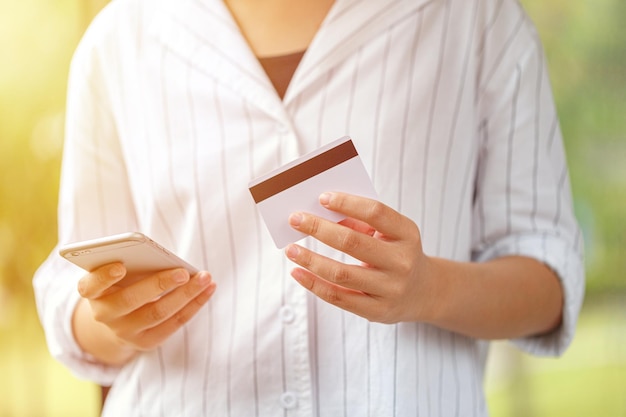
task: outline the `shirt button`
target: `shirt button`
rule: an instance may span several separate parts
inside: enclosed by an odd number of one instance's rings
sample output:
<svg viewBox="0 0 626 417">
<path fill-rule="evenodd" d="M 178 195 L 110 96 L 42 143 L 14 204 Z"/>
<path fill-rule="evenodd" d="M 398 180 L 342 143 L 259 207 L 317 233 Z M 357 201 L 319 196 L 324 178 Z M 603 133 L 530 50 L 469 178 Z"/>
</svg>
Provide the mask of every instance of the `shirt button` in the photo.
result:
<svg viewBox="0 0 626 417">
<path fill-rule="evenodd" d="M 289 128 L 286 126 L 282 124 L 278 124 L 277 126 L 277 130 L 279 134 L 279 135 L 284 136 L 288 134 L 289 132 Z"/>
<path fill-rule="evenodd" d="M 289 306 L 284 306 L 280 308 L 279 312 L 279 316 L 283 323 L 288 324 L 292 323 L 295 319 L 296 316 L 293 308 Z"/>
<path fill-rule="evenodd" d="M 295 393 L 291 392 L 288 391 L 283 393 L 280 398 L 280 403 L 283 408 L 288 409 L 294 409 L 297 405 L 297 397 Z"/>
</svg>

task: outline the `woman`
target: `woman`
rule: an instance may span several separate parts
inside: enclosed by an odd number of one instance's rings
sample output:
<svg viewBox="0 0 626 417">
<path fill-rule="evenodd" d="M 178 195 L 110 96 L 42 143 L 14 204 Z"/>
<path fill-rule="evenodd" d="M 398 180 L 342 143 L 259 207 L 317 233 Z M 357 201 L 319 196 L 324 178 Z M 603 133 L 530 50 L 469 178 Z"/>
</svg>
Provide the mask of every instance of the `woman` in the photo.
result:
<svg viewBox="0 0 626 417">
<path fill-rule="evenodd" d="M 573 213 L 561 136 L 538 37 L 519 4 L 515 0 L 295 1 L 117 0 L 96 18 L 77 50 L 71 69 L 60 203 L 59 243 L 63 243 L 132 230 L 141 230 L 204 271 L 191 277 L 183 270 L 164 271 L 123 290 L 115 284 L 127 273 L 121 264 L 106 265 L 87 275 L 53 253 L 35 276 L 36 293 L 51 352 L 78 375 L 112 387 L 103 415 L 145 415 L 268 416 L 283 415 L 410 416 L 487 415 L 482 385 L 489 339 L 513 339 L 520 348 L 536 354 L 559 355 L 572 339 L 584 289 L 580 234 Z M 380 202 L 329 190 L 320 196 L 321 205 L 348 217 L 337 225 L 306 213 L 293 213 L 286 222 L 311 237 L 282 251 L 276 250 L 247 190 L 248 181 L 348 133 L 352 137 L 379 193 Z"/>
</svg>

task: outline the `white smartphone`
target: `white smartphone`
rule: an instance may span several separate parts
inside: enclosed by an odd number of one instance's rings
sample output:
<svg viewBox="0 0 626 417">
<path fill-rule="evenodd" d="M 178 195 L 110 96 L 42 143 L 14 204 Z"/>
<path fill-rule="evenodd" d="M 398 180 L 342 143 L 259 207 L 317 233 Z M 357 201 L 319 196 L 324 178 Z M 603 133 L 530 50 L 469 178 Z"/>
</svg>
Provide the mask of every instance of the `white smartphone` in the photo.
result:
<svg viewBox="0 0 626 417">
<path fill-rule="evenodd" d="M 149 274 L 164 270 L 184 267 L 192 276 L 199 270 L 188 263 L 150 238 L 139 232 L 128 232 L 64 245 L 59 250 L 60 255 L 69 261 L 89 272 L 109 263 L 122 262 L 127 270 L 128 278 L 122 279 L 121 285 L 128 285 Z"/>
</svg>

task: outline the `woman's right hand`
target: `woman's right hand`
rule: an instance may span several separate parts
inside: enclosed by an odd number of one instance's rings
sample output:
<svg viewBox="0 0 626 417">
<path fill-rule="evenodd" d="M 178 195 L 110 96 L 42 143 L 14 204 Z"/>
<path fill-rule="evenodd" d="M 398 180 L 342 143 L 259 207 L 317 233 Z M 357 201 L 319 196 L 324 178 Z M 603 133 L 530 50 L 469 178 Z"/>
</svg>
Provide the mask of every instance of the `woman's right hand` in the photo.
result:
<svg viewBox="0 0 626 417">
<path fill-rule="evenodd" d="M 118 284 L 128 274 L 122 263 L 114 263 L 101 267 L 82 278 L 78 284 L 78 290 L 82 298 L 75 310 L 72 322 L 75 339 L 81 348 L 101 362 L 110 365 L 122 365 L 132 358 L 137 352 L 154 349 L 192 318 L 214 293 L 216 285 L 212 282 L 211 275 L 205 271 L 199 272 L 192 277 L 182 268 L 162 271 L 146 277 L 128 286 L 122 286 Z"/>
</svg>

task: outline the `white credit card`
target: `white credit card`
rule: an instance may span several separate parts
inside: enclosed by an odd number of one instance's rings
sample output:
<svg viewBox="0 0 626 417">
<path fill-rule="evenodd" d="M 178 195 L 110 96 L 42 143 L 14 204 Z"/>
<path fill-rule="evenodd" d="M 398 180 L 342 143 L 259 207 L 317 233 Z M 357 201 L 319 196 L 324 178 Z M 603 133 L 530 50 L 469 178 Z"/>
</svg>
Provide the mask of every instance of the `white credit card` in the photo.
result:
<svg viewBox="0 0 626 417">
<path fill-rule="evenodd" d="M 264 221 L 277 247 L 284 248 L 287 244 L 303 239 L 306 235 L 291 228 L 287 220 L 291 213 L 299 211 L 311 213 L 335 222 L 343 220 L 344 215 L 325 209 L 319 202 L 319 196 L 324 192 L 338 191 L 374 199 L 378 198 L 371 180 L 350 137 L 346 136 L 330 143 L 250 182 L 249 189 Z"/>
</svg>

